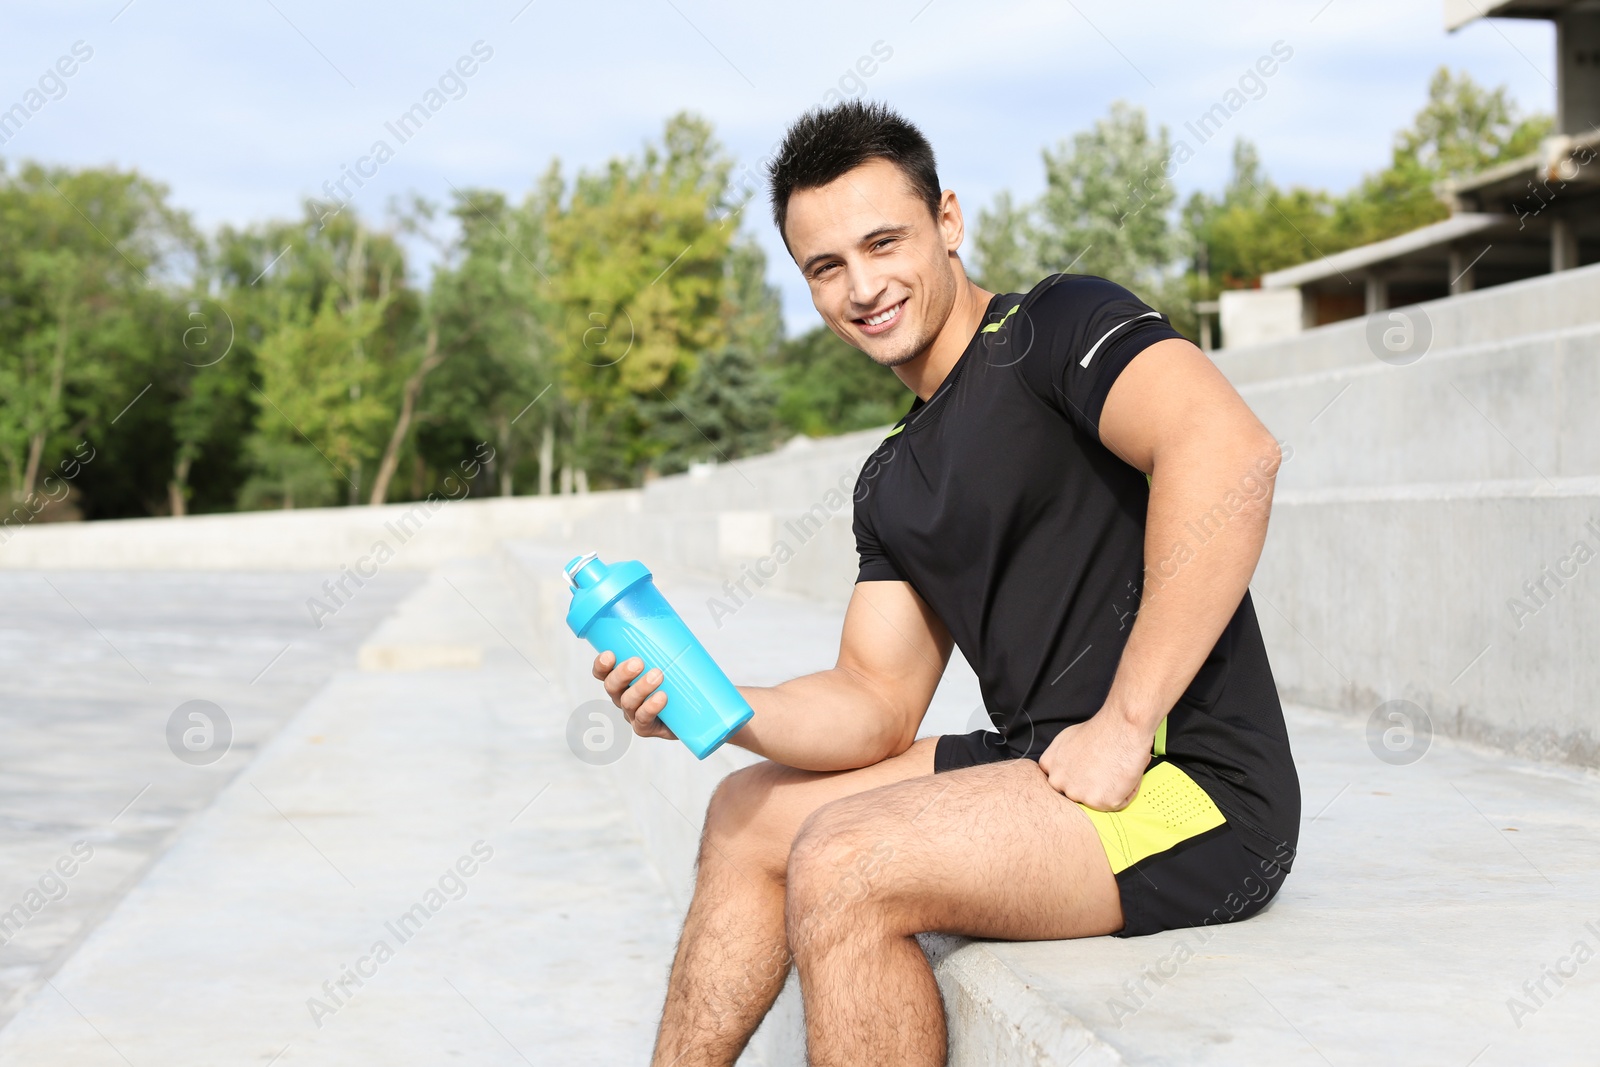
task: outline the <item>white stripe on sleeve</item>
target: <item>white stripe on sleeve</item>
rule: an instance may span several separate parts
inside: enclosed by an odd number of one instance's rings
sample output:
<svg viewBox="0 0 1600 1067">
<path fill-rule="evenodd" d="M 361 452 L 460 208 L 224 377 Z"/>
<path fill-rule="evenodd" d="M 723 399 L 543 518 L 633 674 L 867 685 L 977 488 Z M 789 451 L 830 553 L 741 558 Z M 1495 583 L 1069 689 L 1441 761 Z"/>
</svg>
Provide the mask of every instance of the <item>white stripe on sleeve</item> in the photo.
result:
<svg viewBox="0 0 1600 1067">
<path fill-rule="evenodd" d="M 1087 367 L 1090 361 L 1104 342 L 1113 334 L 1125 326 L 1140 320 L 1152 317 L 1159 317 L 1161 313 L 1157 311 L 1152 311 L 1119 324 L 1111 329 L 1098 340 L 1094 344 L 1080 362 L 1080 367 Z"/>
</svg>

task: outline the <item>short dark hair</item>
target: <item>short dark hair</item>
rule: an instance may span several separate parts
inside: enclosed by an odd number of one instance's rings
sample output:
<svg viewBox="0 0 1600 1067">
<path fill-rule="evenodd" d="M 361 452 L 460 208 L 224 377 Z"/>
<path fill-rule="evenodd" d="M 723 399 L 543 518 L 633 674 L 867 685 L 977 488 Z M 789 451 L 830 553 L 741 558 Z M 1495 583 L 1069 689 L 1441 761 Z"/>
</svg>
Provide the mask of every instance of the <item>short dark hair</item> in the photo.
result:
<svg viewBox="0 0 1600 1067">
<path fill-rule="evenodd" d="M 785 226 L 789 199 L 795 190 L 822 187 L 870 159 L 884 159 L 896 165 L 905 177 L 912 193 L 925 203 L 934 219 L 938 219 L 941 191 L 933 148 L 918 128 L 883 103 L 847 100 L 827 108 L 817 107 L 806 112 L 790 126 L 776 156 L 768 167 L 773 219 L 787 248 Z"/>
</svg>

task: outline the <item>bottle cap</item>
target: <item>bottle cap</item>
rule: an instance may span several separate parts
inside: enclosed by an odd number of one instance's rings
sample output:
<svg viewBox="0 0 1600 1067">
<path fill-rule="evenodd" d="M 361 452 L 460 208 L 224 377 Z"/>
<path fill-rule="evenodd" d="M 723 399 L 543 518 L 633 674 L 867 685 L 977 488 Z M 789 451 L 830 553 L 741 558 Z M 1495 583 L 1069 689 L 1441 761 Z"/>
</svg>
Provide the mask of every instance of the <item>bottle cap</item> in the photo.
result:
<svg viewBox="0 0 1600 1067">
<path fill-rule="evenodd" d="M 607 568 L 598 561 L 598 553 L 591 552 L 573 558 L 564 566 L 564 574 L 571 589 L 586 588 L 596 584 L 604 575 Z M 595 562 L 594 568 L 587 565 L 591 562 Z"/>
<path fill-rule="evenodd" d="M 651 573 L 641 562 L 630 560 L 607 565 L 594 553 L 587 553 L 570 559 L 563 570 L 573 597 L 565 620 L 573 633 L 581 638 L 595 618 L 640 581 L 651 579 Z"/>
</svg>

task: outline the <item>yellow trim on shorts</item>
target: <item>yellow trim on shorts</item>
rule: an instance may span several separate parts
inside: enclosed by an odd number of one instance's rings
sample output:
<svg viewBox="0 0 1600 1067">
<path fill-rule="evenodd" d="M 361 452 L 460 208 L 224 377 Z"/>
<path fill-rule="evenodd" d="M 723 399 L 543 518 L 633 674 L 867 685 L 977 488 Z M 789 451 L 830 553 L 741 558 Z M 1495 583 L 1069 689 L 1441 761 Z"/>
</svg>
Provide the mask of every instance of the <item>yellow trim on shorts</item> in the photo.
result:
<svg viewBox="0 0 1600 1067">
<path fill-rule="evenodd" d="M 1107 854 L 1114 875 L 1142 860 L 1171 848 L 1183 841 L 1224 824 L 1225 818 L 1203 789 L 1173 763 L 1164 761 L 1146 771 L 1133 801 L 1123 810 L 1111 812 L 1098 811 L 1075 801 L 1093 823 Z"/>
</svg>

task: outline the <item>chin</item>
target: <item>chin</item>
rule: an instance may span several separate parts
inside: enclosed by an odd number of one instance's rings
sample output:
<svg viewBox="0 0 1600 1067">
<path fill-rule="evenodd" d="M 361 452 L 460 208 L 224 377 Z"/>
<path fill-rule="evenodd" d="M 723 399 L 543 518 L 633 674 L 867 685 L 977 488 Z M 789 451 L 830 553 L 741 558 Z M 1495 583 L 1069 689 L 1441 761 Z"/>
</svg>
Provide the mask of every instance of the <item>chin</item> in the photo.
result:
<svg viewBox="0 0 1600 1067">
<path fill-rule="evenodd" d="M 914 345 L 903 351 L 898 351 L 889 355 L 877 355 L 868 353 L 876 363 L 887 368 L 892 368 L 907 363 L 918 357 L 922 350 L 921 346 Z"/>
<path fill-rule="evenodd" d="M 913 348 L 904 352 L 898 349 L 883 355 L 883 352 L 870 352 L 866 349 L 861 349 L 879 366 L 898 366 L 902 363 L 909 363 L 916 359 L 920 349 Z"/>
</svg>

